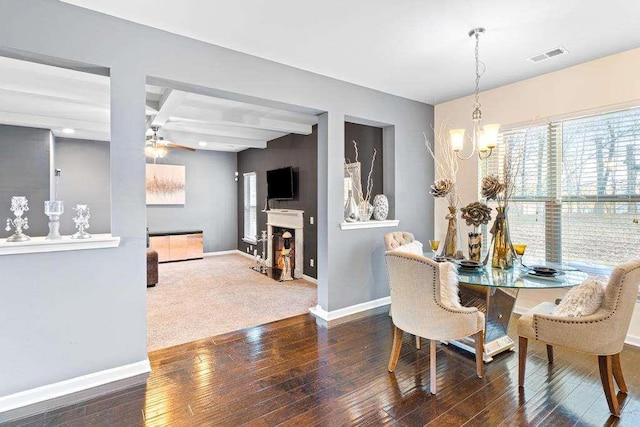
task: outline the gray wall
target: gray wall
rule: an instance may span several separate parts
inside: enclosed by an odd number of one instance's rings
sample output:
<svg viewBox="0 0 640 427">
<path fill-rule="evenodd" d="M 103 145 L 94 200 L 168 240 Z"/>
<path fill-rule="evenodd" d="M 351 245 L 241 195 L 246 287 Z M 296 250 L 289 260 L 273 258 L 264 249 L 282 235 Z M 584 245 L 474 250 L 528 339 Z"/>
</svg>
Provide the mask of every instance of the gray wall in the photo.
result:
<svg viewBox="0 0 640 427">
<path fill-rule="evenodd" d="M 35 53 L 44 58 L 60 58 L 108 67 L 111 75 L 111 180 L 112 234 L 122 237 L 120 247 L 112 249 L 0 256 L 2 307 L 0 314 L 0 347 L 11 349 L 0 353 L 0 396 L 146 360 L 145 257 L 146 214 L 144 180 L 145 84 L 147 76 L 223 91 L 229 97 L 240 100 L 264 101 L 265 105 L 308 107 L 323 112 L 318 129 L 318 297 L 323 310 L 334 310 L 389 295 L 382 259 L 384 233 L 396 229 L 384 228 L 344 231 L 339 228 L 343 213 L 344 116 L 358 117 L 394 126 L 394 198 L 395 219 L 400 220 L 400 229 L 412 231 L 423 242 L 432 235 L 433 205 L 427 190 L 433 176 L 433 163 L 423 146 L 423 133 L 432 136 L 433 107 L 160 31 L 52 0 L 4 0 L 0 2 L 0 49 Z"/>
<path fill-rule="evenodd" d="M 157 161 L 158 164 L 166 164 L 185 165 L 186 181 L 185 205 L 147 206 L 147 223 L 151 232 L 158 232 L 194 229 L 204 230 L 204 252 L 212 252 L 236 249 L 237 211 L 237 188 L 240 183 L 233 180 L 236 169 L 236 153 L 201 150 L 191 152 L 172 148 L 166 157 Z M 154 163 L 149 158 L 147 163 Z"/>
<path fill-rule="evenodd" d="M 266 230 L 267 214 L 262 212 L 267 194 L 266 171 L 289 166 L 294 167 L 295 191 L 294 200 L 276 200 L 270 201 L 270 208 L 304 210 L 304 262 L 303 273 L 316 279 L 317 262 L 314 267 L 310 267 L 310 259 L 317 261 L 317 145 L 317 126 L 314 125 L 312 135 L 300 135 L 290 134 L 268 142 L 266 149 L 249 149 L 238 153 L 238 170 L 239 174 L 237 218 L 237 247 L 245 253 L 248 246 L 255 247 L 242 241 L 244 230 L 243 216 L 244 186 L 242 180 L 244 173 L 256 172 L 257 196 L 258 209 L 257 220 L 258 237 L 262 230 Z M 310 224 L 310 217 L 314 217 L 314 224 Z M 262 247 L 260 243 L 257 248 L 260 254 Z"/>
<path fill-rule="evenodd" d="M 72 219 L 75 215 L 74 207 L 78 204 L 88 204 L 91 214 L 90 227 L 87 231 L 92 234 L 109 233 L 111 229 L 110 183 L 109 178 L 110 162 L 109 158 L 110 154 L 109 143 L 104 141 L 81 140 L 68 138 L 54 138 L 54 149 L 55 167 L 62 170 L 58 188 L 58 200 L 64 201 L 65 211 L 60 220 L 60 231 L 62 235 L 71 235 L 77 231 Z"/>
<path fill-rule="evenodd" d="M 0 236 L 4 238 L 10 236 L 14 230 L 5 232 L 6 218 L 15 218 L 10 209 L 12 196 L 26 196 L 28 200 L 29 211 L 22 215 L 29 220 L 29 229 L 23 231 L 30 236 L 44 236 L 48 234 L 48 219 L 44 212 L 44 201 L 49 199 L 50 151 L 51 134 L 49 130 L 23 127 L 0 125 L 0 216 L 2 228 Z"/>
</svg>

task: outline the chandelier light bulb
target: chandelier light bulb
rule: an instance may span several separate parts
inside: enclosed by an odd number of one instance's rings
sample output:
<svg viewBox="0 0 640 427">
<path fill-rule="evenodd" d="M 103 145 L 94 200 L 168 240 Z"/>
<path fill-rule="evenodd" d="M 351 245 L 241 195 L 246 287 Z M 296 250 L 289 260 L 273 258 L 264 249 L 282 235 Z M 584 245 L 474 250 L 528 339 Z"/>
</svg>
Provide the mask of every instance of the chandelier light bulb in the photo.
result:
<svg viewBox="0 0 640 427">
<path fill-rule="evenodd" d="M 465 129 L 450 129 L 450 135 L 451 147 L 453 151 L 458 152 L 462 150 L 464 143 Z"/>
</svg>

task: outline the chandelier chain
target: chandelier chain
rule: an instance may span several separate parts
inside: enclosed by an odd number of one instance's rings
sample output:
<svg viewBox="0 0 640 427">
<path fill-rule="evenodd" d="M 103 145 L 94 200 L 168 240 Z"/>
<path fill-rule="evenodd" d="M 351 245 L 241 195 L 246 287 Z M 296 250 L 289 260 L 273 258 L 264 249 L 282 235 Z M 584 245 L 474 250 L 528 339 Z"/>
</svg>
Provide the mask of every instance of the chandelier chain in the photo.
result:
<svg viewBox="0 0 640 427">
<path fill-rule="evenodd" d="M 480 61 L 479 60 L 479 39 L 480 33 L 476 31 L 475 36 L 476 40 L 475 49 L 475 70 L 476 74 L 475 87 L 475 102 L 474 106 L 476 110 L 480 110 L 481 105 L 479 99 L 479 86 L 481 74 L 479 68 Z"/>
</svg>

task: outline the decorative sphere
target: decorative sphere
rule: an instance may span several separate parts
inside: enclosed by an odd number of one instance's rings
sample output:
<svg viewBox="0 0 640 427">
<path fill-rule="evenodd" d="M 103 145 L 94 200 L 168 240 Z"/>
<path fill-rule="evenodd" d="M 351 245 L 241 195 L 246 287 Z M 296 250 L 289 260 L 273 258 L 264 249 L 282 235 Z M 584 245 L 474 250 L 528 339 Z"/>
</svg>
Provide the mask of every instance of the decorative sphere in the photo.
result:
<svg viewBox="0 0 640 427">
<path fill-rule="evenodd" d="M 379 194 L 374 197 L 373 202 L 374 210 L 373 215 L 374 219 L 379 221 L 386 220 L 388 216 L 389 210 L 389 205 L 388 198 L 383 194 Z"/>
</svg>

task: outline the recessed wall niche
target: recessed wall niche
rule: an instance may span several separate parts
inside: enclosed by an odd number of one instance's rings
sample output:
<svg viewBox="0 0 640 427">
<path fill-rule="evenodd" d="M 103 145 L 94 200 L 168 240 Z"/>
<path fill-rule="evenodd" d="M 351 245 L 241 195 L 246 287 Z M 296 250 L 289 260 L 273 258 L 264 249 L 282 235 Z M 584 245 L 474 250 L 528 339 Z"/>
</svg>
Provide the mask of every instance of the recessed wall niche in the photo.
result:
<svg viewBox="0 0 640 427">
<path fill-rule="evenodd" d="M 12 196 L 24 196 L 28 198 L 29 211 L 25 213 L 30 226 L 24 233 L 32 237 L 45 236 L 49 233 L 48 218 L 44 212 L 44 201 L 49 200 L 60 200 L 64 202 L 64 212 L 60 219 L 60 233 L 66 237 L 76 232 L 72 218 L 76 204 L 87 204 L 91 212 L 89 232 L 93 234 L 110 233 L 110 184 L 109 151 L 110 129 L 110 80 L 106 69 L 66 61 L 21 54 L 19 59 L 11 55 L 0 57 L 0 214 L 3 218 L 13 218 L 10 208 Z M 2 229 L 0 242 L 13 233 Z M 59 178 L 54 177 L 56 168 L 61 170 Z"/>
<path fill-rule="evenodd" d="M 343 203 L 346 204 L 349 190 L 352 190 L 355 199 L 368 199 L 369 204 L 373 204 L 374 197 L 379 194 L 387 196 L 389 203 L 389 214 L 386 219 L 394 219 L 395 212 L 393 207 L 394 191 L 394 171 L 392 162 L 394 149 L 394 126 L 381 124 L 370 121 L 353 118 L 349 118 L 345 123 L 345 140 L 344 144 L 345 160 Z M 356 145 L 357 147 L 357 160 L 356 157 Z"/>
</svg>

